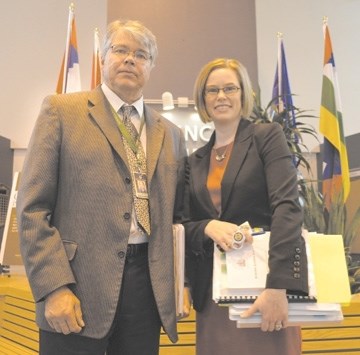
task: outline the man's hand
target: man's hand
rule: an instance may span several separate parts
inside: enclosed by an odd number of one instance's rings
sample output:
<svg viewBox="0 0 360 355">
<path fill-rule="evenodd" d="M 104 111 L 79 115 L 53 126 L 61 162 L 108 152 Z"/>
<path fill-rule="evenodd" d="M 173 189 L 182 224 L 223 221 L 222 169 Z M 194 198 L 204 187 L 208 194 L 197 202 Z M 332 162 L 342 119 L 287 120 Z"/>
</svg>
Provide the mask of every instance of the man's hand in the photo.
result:
<svg viewBox="0 0 360 355">
<path fill-rule="evenodd" d="M 45 300 L 45 316 L 51 328 L 53 328 L 56 332 L 65 334 L 66 335 L 70 333 L 79 333 L 85 325 L 85 324 L 82 318 L 82 313 L 79 300 L 69 288 L 65 286 L 59 288 L 47 296 Z"/>
<path fill-rule="evenodd" d="M 184 287 L 183 296 L 183 310 L 182 314 L 180 318 L 185 318 L 189 316 L 191 309 L 192 299 L 190 289 L 189 287 Z"/>
<path fill-rule="evenodd" d="M 260 312 L 262 316 L 261 331 L 270 331 L 279 330 L 287 326 L 288 316 L 288 303 L 286 295 L 286 290 L 282 289 L 265 289 L 259 296 L 252 306 L 241 314 L 241 318 L 247 318 L 251 316 L 256 312 Z"/>
</svg>

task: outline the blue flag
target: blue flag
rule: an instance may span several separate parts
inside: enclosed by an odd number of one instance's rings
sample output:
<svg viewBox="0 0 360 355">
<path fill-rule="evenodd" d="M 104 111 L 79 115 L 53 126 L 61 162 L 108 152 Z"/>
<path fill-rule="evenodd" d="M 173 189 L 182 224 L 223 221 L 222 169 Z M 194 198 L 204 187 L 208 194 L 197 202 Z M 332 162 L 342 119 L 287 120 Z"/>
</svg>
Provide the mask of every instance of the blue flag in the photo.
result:
<svg viewBox="0 0 360 355">
<path fill-rule="evenodd" d="M 290 87 L 287 69 L 285 53 L 283 41 L 279 35 L 278 42 L 278 58 L 275 76 L 273 87 L 272 97 L 273 101 L 273 107 L 274 113 L 280 113 L 285 110 L 288 112 L 285 118 L 285 123 L 287 127 L 294 127 L 296 123 L 291 90 Z"/>
</svg>

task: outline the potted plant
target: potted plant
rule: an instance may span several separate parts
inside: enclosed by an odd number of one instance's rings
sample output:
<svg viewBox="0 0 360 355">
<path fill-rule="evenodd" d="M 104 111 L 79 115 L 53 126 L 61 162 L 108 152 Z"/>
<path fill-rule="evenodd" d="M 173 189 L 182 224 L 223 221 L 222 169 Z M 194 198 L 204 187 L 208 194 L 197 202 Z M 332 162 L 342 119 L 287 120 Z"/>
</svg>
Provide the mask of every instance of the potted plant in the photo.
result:
<svg viewBox="0 0 360 355">
<path fill-rule="evenodd" d="M 276 107 L 276 104 L 280 97 L 275 97 L 263 108 L 261 104 L 260 95 L 254 94 L 254 106 L 252 114 L 249 118 L 255 123 L 260 123 L 275 122 L 279 123 L 282 127 L 290 150 L 293 155 L 296 168 L 303 166 L 310 175 L 311 171 L 311 168 L 304 152 L 308 153 L 309 151 L 303 139 L 303 135 L 310 135 L 318 141 L 317 133 L 313 126 L 306 123 L 302 122 L 302 118 L 317 118 L 317 116 L 310 114 L 308 110 L 303 110 L 294 106 L 288 107 L 285 106 L 283 110 L 279 112 Z"/>
<path fill-rule="evenodd" d="M 329 210 L 326 210 L 323 195 L 319 193 L 315 187 L 319 181 L 304 178 L 299 174 L 298 184 L 301 200 L 304 206 L 304 227 L 310 231 L 314 231 L 325 234 L 342 234 L 344 242 L 344 250 L 347 262 L 350 286 L 352 293 L 360 293 L 360 261 L 354 259 L 350 252 L 350 246 L 353 241 L 360 233 L 360 207 L 349 222 L 346 206 L 343 202 L 343 196 L 339 196 L 337 201 L 333 201 Z M 312 176 L 311 171 L 311 167 L 304 152 L 308 152 L 308 147 L 304 144 L 303 135 L 310 135 L 318 141 L 317 132 L 311 125 L 302 122 L 302 118 L 317 118 L 317 116 L 308 113 L 309 111 L 300 109 L 294 106 L 286 107 L 280 112 L 274 107 L 280 98 L 274 98 L 263 108 L 260 101 L 259 95 L 255 95 L 254 109 L 250 119 L 255 123 L 278 122 L 282 127 L 290 150 L 293 155 L 296 168 L 302 167 L 306 169 L 308 176 Z"/>
</svg>

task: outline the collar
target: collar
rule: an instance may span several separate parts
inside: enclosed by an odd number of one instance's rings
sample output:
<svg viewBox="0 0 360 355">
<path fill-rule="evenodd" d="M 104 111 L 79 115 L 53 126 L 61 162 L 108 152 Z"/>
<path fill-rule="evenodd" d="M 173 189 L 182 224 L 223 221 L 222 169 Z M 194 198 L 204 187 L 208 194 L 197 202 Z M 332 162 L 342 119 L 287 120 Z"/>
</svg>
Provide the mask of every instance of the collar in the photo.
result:
<svg viewBox="0 0 360 355">
<path fill-rule="evenodd" d="M 249 136 L 253 134 L 254 124 L 250 120 L 246 118 L 242 118 L 239 123 L 236 133 L 234 141 L 236 147 L 240 142 L 241 142 L 245 141 Z M 205 155 L 210 154 L 215 141 L 216 130 L 214 130 L 208 142 L 203 146 L 196 150 L 193 154 L 199 158 L 203 158 Z"/>
<path fill-rule="evenodd" d="M 118 112 L 121 107 L 125 104 L 127 104 L 117 95 L 104 83 L 102 83 L 101 87 L 105 96 L 115 111 Z M 138 100 L 131 104 L 135 107 L 140 118 L 141 116 L 142 118 L 144 107 L 144 100 L 142 95 Z"/>
</svg>

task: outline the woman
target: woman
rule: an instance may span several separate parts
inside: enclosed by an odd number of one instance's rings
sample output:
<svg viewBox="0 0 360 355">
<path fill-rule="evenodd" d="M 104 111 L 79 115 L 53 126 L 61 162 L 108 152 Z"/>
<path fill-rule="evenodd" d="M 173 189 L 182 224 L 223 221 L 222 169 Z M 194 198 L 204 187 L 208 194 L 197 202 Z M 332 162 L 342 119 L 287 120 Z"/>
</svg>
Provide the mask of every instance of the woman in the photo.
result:
<svg viewBox="0 0 360 355">
<path fill-rule="evenodd" d="M 185 220 L 187 251 L 187 275 L 197 316 L 197 355 L 220 355 L 226 350 L 227 355 L 252 354 L 301 355 L 301 332 L 299 327 L 287 327 L 287 303 L 286 292 L 308 294 L 306 251 L 301 232 L 303 214 L 298 199 L 296 171 L 281 126 L 275 123 L 255 125 L 247 119 L 251 113 L 253 105 L 253 93 L 248 75 L 244 66 L 235 59 L 220 58 L 207 63 L 199 73 L 194 89 L 195 101 L 202 122 L 214 122 L 215 130 L 209 142 L 189 157 L 186 175 Z M 247 221 L 254 227 L 261 227 L 271 231 L 269 258 L 269 272 L 267 276 L 266 288 L 243 315 L 247 317 L 257 311 L 262 313 L 261 328 L 237 329 L 235 322 L 228 320 L 228 307 L 219 307 L 212 299 L 212 273 L 214 244 L 226 252 L 232 249 L 233 237 L 239 225 Z M 251 242 L 251 235 L 246 235 L 247 242 Z"/>
</svg>

